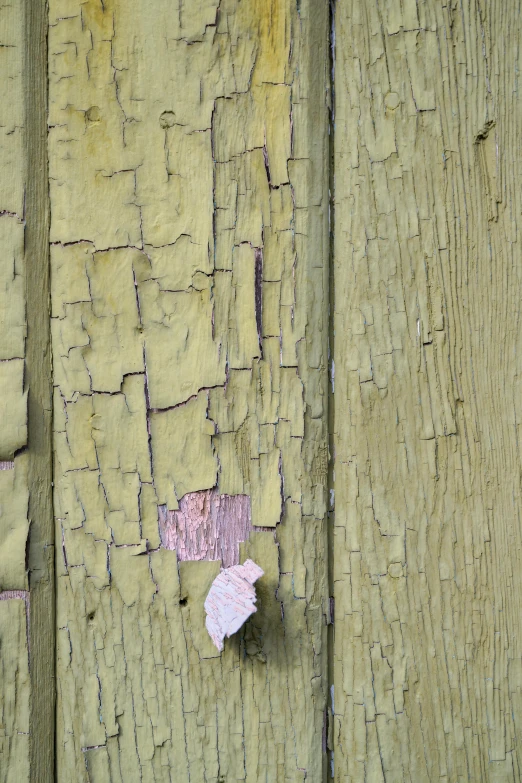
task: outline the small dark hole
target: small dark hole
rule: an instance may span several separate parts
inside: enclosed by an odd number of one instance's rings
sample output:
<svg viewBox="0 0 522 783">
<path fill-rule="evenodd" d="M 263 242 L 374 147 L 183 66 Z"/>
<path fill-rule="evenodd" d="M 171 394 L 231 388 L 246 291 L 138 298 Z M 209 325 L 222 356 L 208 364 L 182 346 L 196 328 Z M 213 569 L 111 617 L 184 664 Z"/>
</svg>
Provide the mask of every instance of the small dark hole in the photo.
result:
<svg viewBox="0 0 522 783">
<path fill-rule="evenodd" d="M 187 604 L 188 599 L 187 598 L 183 598 L 179 600 L 179 604 L 182 606 L 186 606 Z"/>
<path fill-rule="evenodd" d="M 93 611 L 88 614 L 88 620 L 91 621 L 94 619 L 95 613 L 94 611 Z"/>
</svg>

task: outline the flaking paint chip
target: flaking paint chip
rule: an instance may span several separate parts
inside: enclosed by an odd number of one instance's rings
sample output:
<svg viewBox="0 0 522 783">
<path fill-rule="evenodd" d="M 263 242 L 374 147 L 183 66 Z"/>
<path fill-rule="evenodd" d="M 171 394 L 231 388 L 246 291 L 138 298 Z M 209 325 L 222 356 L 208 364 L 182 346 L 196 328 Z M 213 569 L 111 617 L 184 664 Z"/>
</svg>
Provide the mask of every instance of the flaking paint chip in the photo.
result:
<svg viewBox="0 0 522 783">
<path fill-rule="evenodd" d="M 218 650 L 222 651 L 224 637 L 229 637 L 236 632 L 252 614 L 256 612 L 256 592 L 253 584 L 265 573 L 253 560 L 247 559 L 243 565 L 235 565 L 222 571 L 213 582 L 205 601 L 204 607 L 207 615 L 206 620 L 206 627 L 210 636 Z"/>
</svg>

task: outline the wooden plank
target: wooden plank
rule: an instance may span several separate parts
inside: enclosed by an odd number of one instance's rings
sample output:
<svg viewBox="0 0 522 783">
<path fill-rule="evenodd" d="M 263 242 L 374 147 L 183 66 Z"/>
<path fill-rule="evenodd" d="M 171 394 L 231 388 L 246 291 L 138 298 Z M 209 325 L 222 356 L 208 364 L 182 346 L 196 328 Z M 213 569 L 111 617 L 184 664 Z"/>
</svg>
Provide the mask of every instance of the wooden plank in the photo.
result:
<svg viewBox="0 0 522 783">
<path fill-rule="evenodd" d="M 48 9 L 46 0 L 25 0 L 25 53 L 24 90 L 27 130 L 25 140 L 25 156 L 27 169 L 25 198 L 26 212 L 24 243 L 26 267 L 27 339 L 26 345 L 25 382 L 28 389 L 28 465 L 30 534 L 28 552 L 30 599 L 29 643 L 30 647 L 31 705 L 30 720 L 31 742 L 30 765 L 31 783 L 55 783 L 55 705 L 56 701 L 55 656 L 56 639 L 55 608 L 55 572 L 54 521 L 52 502 L 52 374 L 51 369 L 49 227 L 49 186 L 47 156 L 48 116 L 47 93 L 47 53 Z"/>
<path fill-rule="evenodd" d="M 0 243 L 2 258 L 0 269 L 0 408 L 1 412 L 0 455 L 0 780 L 49 782 L 54 779 L 54 672 L 53 521 L 51 510 L 51 376 L 49 326 L 48 242 L 46 146 L 46 61 L 45 46 L 47 22 L 44 2 L 13 1 L 0 8 L 0 67 L 2 73 L 0 111 Z"/>
<path fill-rule="evenodd" d="M 321 781 L 325 770 L 322 742 L 325 712 L 327 588 L 326 570 L 328 185 L 327 178 L 327 2 L 200 0 L 190 3 L 137 0 L 50 0 L 49 48 L 52 319 L 55 389 L 55 503 L 58 558 L 58 688 L 57 765 L 59 781 Z M 214 544 L 191 546 L 158 530 L 183 517 L 185 530 L 212 537 L 210 501 L 241 511 L 248 501 L 229 502 L 234 497 L 248 498 L 252 532 L 221 548 L 252 558 L 265 573 L 256 584 L 258 612 L 219 654 L 206 631 L 204 602 L 220 562 L 182 560 L 191 552 L 215 552 Z M 245 530 L 241 520 L 230 518 L 230 529 Z M 176 540 L 178 552 L 161 545 Z"/>
<path fill-rule="evenodd" d="M 458 3 L 340 0 L 335 5 L 335 146 L 334 295 L 335 610 L 333 762 L 337 781 L 516 781 L 521 779 L 521 571 L 520 482 L 521 271 L 519 242 L 522 163 L 519 152 L 522 112 L 518 96 L 522 33 L 518 2 Z"/>
<path fill-rule="evenodd" d="M 12 783 L 30 780 L 30 750 L 29 746 L 30 708 L 30 689 L 28 658 L 28 643 L 26 619 L 27 615 L 26 611 L 27 593 L 23 591 L 1 591 L 0 596 L 0 777 L 1 783 Z"/>
<path fill-rule="evenodd" d="M 0 58 L 4 77 L 1 82 L 0 159 L 3 175 L 0 190 L 0 241 L 3 259 L 0 268 L 0 312 L 3 327 L 0 336 L 0 409 L 2 420 L 0 439 L 0 489 L 2 496 L 2 512 L 0 525 L 0 590 L 26 590 L 28 586 L 25 562 L 25 553 L 28 534 L 27 490 L 27 457 L 21 453 L 27 445 L 27 398 L 24 386 L 24 371 L 27 333 L 24 281 L 24 213 L 25 165 L 24 146 L 25 112 L 23 97 L 24 55 L 24 24 L 23 5 L 20 1 L 0 8 Z"/>
</svg>

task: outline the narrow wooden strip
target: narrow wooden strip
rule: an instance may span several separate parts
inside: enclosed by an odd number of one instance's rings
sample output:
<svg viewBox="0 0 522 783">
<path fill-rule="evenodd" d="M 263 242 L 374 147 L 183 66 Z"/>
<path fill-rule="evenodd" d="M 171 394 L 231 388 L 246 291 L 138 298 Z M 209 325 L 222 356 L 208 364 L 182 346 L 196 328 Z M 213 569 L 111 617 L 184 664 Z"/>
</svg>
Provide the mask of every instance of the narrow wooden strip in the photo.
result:
<svg viewBox="0 0 522 783">
<path fill-rule="evenodd" d="M 30 780 L 34 783 L 51 783 L 54 779 L 55 675 L 54 530 L 52 508 L 52 419 L 50 320 L 49 244 L 49 215 L 47 149 L 47 0 L 25 0 L 24 85 L 26 118 L 25 151 L 27 169 L 25 203 L 26 216 L 25 237 L 26 298 L 27 308 L 26 373 L 25 383 L 28 390 L 28 471 L 30 536 L 28 555 L 30 599 L 30 673 L 32 686 L 30 716 Z"/>
<path fill-rule="evenodd" d="M 29 681 L 26 612 L 24 602 L 17 596 L 8 597 L 6 591 L 0 594 L 0 772 L 0 783 L 25 783 L 30 780 L 30 749 L 29 734 L 30 696 L 31 690 Z"/>
</svg>

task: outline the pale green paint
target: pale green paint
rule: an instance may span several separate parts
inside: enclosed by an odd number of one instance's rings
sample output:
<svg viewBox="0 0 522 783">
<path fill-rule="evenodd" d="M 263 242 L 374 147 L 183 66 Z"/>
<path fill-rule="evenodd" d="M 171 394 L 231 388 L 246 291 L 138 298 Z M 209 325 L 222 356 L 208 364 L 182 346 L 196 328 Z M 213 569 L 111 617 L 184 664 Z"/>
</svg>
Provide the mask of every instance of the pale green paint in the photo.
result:
<svg viewBox="0 0 522 783">
<path fill-rule="evenodd" d="M 53 579 L 54 559 L 51 499 L 51 372 L 49 328 L 47 131 L 46 124 L 46 6 L 39 0 L 14 0 L 0 8 L 0 67 L 3 75 L 0 86 L 0 247 L 2 256 L 0 278 L 0 418 L 2 425 L 0 435 L 0 665 L 0 730 L 1 738 L 0 778 L 4 781 L 46 783 L 54 778 L 54 642 L 55 636 Z"/>
<path fill-rule="evenodd" d="M 0 779 L 1 783 L 24 783 L 30 779 L 29 731 L 29 717 L 30 707 L 29 700 L 30 690 L 25 601 L 19 597 L 0 601 Z"/>
<path fill-rule="evenodd" d="M 108 0 L 51 0 L 49 50 L 52 312 L 55 394 L 55 505 L 58 551 L 58 777 L 65 780 L 88 781 L 320 781 L 325 767 L 322 740 L 326 694 L 326 467 L 327 213 L 327 3 L 258 2 L 185 3 Z M 266 572 L 255 588 L 260 597 L 255 618 L 218 653 L 205 628 L 204 599 L 220 567 L 217 562 L 177 562 L 176 553 L 158 546 L 158 505 L 176 509 L 183 495 L 216 486 L 220 493 L 250 495 L 255 532 L 241 550 Z"/>
<path fill-rule="evenodd" d="M 335 380 L 333 423 L 335 512 L 332 544 L 335 594 L 333 645 L 334 714 L 330 743 L 334 756 L 335 780 L 362 783 L 450 781 L 513 783 L 521 779 L 522 677 L 520 474 L 521 279 L 520 230 L 522 168 L 519 147 L 522 111 L 518 85 L 522 32 L 519 3 L 512 1 L 441 3 L 430 0 L 336 0 L 336 29 L 332 337 Z"/>
</svg>

